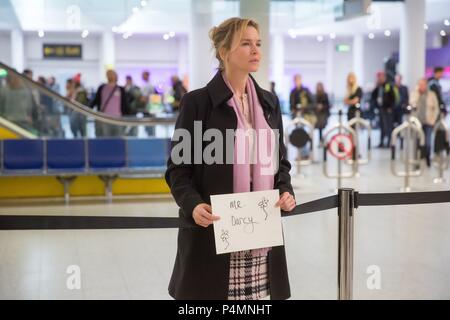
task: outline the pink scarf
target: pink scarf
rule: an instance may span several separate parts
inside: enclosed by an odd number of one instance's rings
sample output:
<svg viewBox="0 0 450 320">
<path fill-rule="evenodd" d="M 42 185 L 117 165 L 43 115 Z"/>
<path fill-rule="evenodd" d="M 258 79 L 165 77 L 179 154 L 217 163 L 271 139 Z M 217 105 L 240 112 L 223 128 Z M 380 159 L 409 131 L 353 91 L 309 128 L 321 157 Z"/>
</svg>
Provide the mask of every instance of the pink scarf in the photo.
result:
<svg viewBox="0 0 450 320">
<path fill-rule="evenodd" d="M 222 73 L 223 78 L 227 86 L 233 93 L 233 97 L 228 101 L 228 105 L 233 108 L 237 116 L 237 127 L 234 151 L 233 178 L 233 193 L 250 192 L 250 180 L 252 177 L 253 191 L 273 190 L 274 184 L 274 177 L 273 173 L 267 174 L 269 165 L 261 163 L 261 157 L 267 158 L 272 154 L 273 144 L 270 135 L 273 135 L 271 127 L 268 125 L 264 116 L 262 107 L 258 99 L 254 83 L 249 76 L 246 85 L 246 89 L 248 97 L 248 104 L 251 118 L 251 122 L 255 131 L 254 144 L 255 160 L 257 161 L 250 165 L 250 157 L 248 148 L 249 142 L 248 137 L 245 139 L 245 129 L 246 129 L 244 117 L 239 106 L 239 100 L 224 73 Z M 252 250 L 252 255 L 257 256 L 266 255 L 271 248 L 264 248 Z M 238 141 L 245 142 L 245 148 L 240 150 L 244 145 Z M 241 161 L 245 157 L 245 161 Z"/>
</svg>

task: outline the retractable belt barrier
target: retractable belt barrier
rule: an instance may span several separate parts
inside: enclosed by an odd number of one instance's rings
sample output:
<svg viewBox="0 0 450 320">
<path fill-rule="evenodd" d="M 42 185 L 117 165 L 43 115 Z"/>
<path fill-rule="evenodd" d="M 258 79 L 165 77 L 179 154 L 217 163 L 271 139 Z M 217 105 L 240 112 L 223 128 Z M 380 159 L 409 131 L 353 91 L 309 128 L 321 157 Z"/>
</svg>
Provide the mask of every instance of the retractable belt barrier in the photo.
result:
<svg viewBox="0 0 450 320">
<path fill-rule="evenodd" d="M 175 217 L 146 217 L 138 216 L 134 217 L 114 216 L 68 216 L 46 215 L 0 215 L 0 230 L 40 230 L 83 229 L 136 229 L 171 228 L 185 228 L 200 227 L 186 220 Z M 419 204 L 441 203 L 450 202 L 450 191 L 438 191 L 436 192 L 389 193 L 361 193 L 355 192 L 353 205 L 355 209 L 362 206 L 385 206 L 396 205 Z M 339 199 L 338 195 L 334 195 L 298 205 L 290 212 L 282 212 L 282 217 L 288 217 L 338 208 L 339 204 Z"/>
<path fill-rule="evenodd" d="M 354 223 L 355 209 L 362 206 L 378 206 L 441 203 L 450 202 L 450 191 L 403 193 L 360 194 L 352 189 L 340 188 L 338 194 L 302 204 L 295 207 L 291 213 L 282 212 L 283 217 L 292 216 L 338 208 L 338 270 L 337 275 L 338 300 L 353 300 L 353 261 Z M 0 215 L 0 230 L 28 230 L 43 229 L 47 230 L 64 229 L 132 229 L 165 228 L 197 228 L 192 219 L 182 219 L 174 217 L 142 217 L 74 216 Z"/>
</svg>

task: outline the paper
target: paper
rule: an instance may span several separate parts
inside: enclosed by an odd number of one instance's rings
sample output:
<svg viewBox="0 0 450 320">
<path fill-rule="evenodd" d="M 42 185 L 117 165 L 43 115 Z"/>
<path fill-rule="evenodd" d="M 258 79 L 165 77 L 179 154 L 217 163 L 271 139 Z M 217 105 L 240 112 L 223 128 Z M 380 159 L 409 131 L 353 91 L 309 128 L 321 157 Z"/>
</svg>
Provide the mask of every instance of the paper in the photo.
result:
<svg viewBox="0 0 450 320">
<path fill-rule="evenodd" d="M 215 237 L 216 253 L 218 254 L 283 245 L 281 218 L 280 207 L 274 207 L 280 196 L 278 190 L 269 190 L 265 191 L 260 191 L 219 195 L 215 195 L 211 196 L 212 214 L 220 216 L 220 220 L 213 223 Z"/>
</svg>

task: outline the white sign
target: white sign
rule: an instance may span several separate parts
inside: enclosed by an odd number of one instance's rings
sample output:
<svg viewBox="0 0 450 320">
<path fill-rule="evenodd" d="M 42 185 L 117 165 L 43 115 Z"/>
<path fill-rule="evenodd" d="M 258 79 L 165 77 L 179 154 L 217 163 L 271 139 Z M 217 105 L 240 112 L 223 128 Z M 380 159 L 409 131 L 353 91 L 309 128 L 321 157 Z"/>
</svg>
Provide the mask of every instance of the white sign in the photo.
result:
<svg viewBox="0 0 450 320">
<path fill-rule="evenodd" d="M 280 199 L 279 190 L 269 190 L 265 191 L 260 191 L 219 195 L 215 195 L 211 196 L 212 213 L 221 219 L 213 223 L 215 237 L 216 253 L 218 254 L 283 245 L 283 243 L 280 207 L 275 207 L 276 202 Z"/>
</svg>

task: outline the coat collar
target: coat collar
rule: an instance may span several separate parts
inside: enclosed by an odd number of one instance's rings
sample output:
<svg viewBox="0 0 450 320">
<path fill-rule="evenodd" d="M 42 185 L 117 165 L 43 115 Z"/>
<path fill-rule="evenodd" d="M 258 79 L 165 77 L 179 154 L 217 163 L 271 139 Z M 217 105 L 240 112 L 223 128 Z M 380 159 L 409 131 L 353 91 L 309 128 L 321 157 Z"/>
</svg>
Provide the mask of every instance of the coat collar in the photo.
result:
<svg viewBox="0 0 450 320">
<path fill-rule="evenodd" d="M 222 105 L 230 99 L 231 99 L 233 94 L 224 81 L 220 71 L 218 71 L 211 81 L 206 86 L 212 102 L 214 108 Z M 264 90 L 259 86 L 255 80 L 252 75 L 249 76 L 254 83 L 256 92 L 259 100 L 263 108 L 276 109 L 276 104 L 275 99 L 271 97 L 271 93 Z"/>
</svg>

